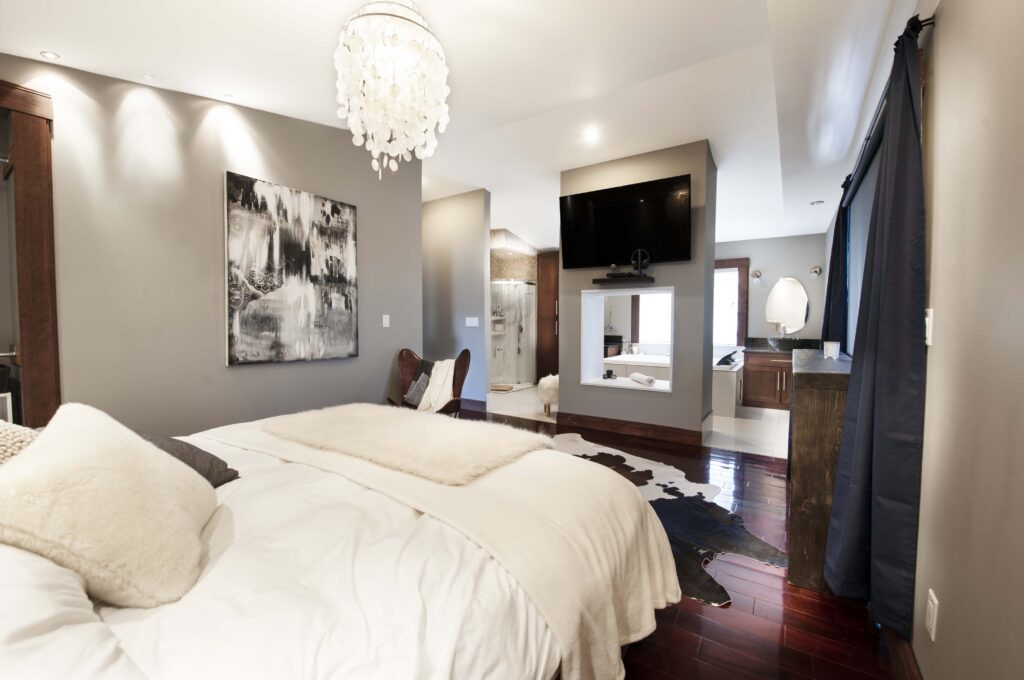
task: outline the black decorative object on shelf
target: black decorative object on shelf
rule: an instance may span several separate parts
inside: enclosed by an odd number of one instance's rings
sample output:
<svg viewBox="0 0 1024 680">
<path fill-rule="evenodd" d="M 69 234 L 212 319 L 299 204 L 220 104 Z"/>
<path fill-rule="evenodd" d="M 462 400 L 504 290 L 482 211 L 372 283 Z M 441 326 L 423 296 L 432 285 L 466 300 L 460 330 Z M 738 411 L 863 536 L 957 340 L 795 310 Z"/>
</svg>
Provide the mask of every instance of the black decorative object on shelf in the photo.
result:
<svg viewBox="0 0 1024 680">
<path fill-rule="evenodd" d="M 639 284 L 654 283 L 654 278 L 646 274 L 646 270 L 650 266 L 651 258 L 647 250 L 641 248 L 634 251 L 631 257 L 632 270 L 619 270 L 616 265 L 612 265 L 612 270 L 603 278 L 593 279 L 593 283 L 597 285 L 631 284 Z"/>
<path fill-rule="evenodd" d="M 646 270 L 650 265 L 651 260 L 649 252 L 646 250 L 641 248 L 635 250 L 631 257 L 631 262 L 635 275 L 644 276 Z"/>
</svg>

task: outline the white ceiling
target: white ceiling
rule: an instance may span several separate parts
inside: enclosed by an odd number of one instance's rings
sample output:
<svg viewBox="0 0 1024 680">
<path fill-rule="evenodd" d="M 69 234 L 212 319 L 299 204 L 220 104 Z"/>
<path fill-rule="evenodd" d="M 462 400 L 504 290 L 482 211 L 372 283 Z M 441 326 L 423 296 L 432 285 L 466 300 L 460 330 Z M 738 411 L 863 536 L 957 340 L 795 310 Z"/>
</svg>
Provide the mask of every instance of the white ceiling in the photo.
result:
<svg viewBox="0 0 1024 680">
<path fill-rule="evenodd" d="M 492 191 L 492 226 L 510 229 L 540 247 L 558 245 L 558 174 L 561 170 L 706 138 L 710 140 L 719 169 L 718 241 L 823 232 L 834 214 L 842 178 L 849 171 L 888 70 L 887 49 L 914 6 L 913 0 L 548 0 L 422 0 L 418 3 L 445 47 L 450 71 L 452 122 L 435 156 L 424 163 L 424 200 L 482 187 Z M 0 0 L 0 51 L 35 59 L 43 49 L 61 53 L 61 65 L 218 99 L 228 92 L 235 103 L 341 128 L 335 115 L 333 55 L 339 29 L 362 0 L 239 0 L 152 2 L 133 0 Z M 600 128 L 601 142 L 587 146 L 581 133 L 588 124 Z M 812 200 L 826 200 L 825 206 L 810 208 Z"/>
</svg>

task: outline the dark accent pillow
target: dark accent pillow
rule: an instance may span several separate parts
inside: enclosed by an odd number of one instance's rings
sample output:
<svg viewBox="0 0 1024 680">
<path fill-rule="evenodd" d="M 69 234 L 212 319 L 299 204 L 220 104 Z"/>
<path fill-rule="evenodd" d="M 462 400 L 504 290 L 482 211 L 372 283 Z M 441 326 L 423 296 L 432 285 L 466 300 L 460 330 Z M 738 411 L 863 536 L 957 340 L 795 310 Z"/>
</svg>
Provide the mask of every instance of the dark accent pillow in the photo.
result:
<svg viewBox="0 0 1024 680">
<path fill-rule="evenodd" d="M 168 454 L 192 468 L 203 477 L 215 488 L 227 483 L 239 477 L 239 473 L 227 465 L 225 461 L 205 451 L 185 442 L 173 438 L 139 432 L 139 435 Z"/>
<path fill-rule="evenodd" d="M 422 373 L 412 384 L 407 392 L 404 396 L 405 403 L 414 407 L 418 407 L 421 402 L 429 383 L 430 377 L 429 373 Z"/>
</svg>

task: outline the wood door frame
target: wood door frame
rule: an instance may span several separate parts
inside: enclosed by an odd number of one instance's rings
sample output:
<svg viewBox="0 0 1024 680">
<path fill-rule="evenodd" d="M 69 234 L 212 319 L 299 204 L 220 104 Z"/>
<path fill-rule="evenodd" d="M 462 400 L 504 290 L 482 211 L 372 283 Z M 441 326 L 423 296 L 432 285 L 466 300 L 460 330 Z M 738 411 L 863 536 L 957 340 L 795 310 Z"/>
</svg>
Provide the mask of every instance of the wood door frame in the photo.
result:
<svg viewBox="0 0 1024 680">
<path fill-rule="evenodd" d="M 11 134 L 10 158 L 4 169 L 4 178 L 15 172 L 14 200 L 19 332 L 19 359 L 21 364 L 22 408 L 24 425 L 39 428 L 47 423 L 61 403 L 55 274 L 52 153 L 51 143 L 53 114 L 52 100 L 48 95 L 14 84 L 0 81 L 0 107 L 10 112 Z"/>
<path fill-rule="evenodd" d="M 732 258 L 730 259 L 715 259 L 715 269 L 738 269 L 738 298 L 739 304 L 737 326 L 737 346 L 745 346 L 747 337 L 749 309 L 749 280 L 750 258 Z"/>
</svg>

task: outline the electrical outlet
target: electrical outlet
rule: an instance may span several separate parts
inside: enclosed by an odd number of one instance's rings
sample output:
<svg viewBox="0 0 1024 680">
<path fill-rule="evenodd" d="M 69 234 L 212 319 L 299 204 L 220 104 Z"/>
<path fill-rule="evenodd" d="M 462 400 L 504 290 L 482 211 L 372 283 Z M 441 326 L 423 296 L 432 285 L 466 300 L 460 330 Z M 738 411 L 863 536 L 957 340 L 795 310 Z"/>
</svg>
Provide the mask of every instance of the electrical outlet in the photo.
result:
<svg viewBox="0 0 1024 680">
<path fill-rule="evenodd" d="M 382 316 L 382 327 L 385 328 L 390 328 L 390 316 L 389 314 L 385 314 L 383 315 Z"/>
<path fill-rule="evenodd" d="M 925 618 L 925 623 L 926 629 L 932 642 L 935 642 L 936 638 L 937 623 L 939 603 L 933 589 L 928 590 L 927 604 Z"/>
<path fill-rule="evenodd" d="M 465 327 L 479 327 L 479 317 L 466 317 L 465 322 Z"/>
<path fill-rule="evenodd" d="M 932 346 L 932 340 L 934 320 L 934 310 L 930 308 L 925 310 L 925 342 L 926 346 Z"/>
</svg>

